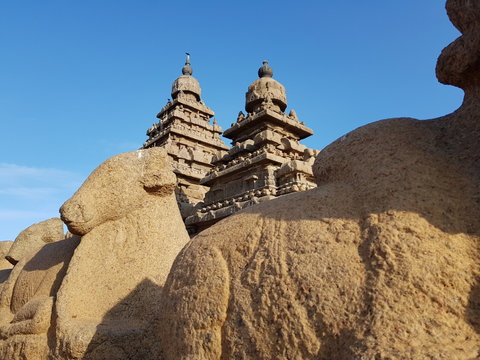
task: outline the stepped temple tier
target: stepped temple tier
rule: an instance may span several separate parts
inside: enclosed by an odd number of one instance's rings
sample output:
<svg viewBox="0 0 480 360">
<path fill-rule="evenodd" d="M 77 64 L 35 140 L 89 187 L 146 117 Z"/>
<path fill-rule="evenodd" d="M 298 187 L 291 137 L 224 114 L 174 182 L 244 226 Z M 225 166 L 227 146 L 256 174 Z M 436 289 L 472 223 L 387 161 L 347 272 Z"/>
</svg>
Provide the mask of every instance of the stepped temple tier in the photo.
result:
<svg viewBox="0 0 480 360">
<path fill-rule="evenodd" d="M 160 120 L 151 126 L 147 131 L 148 140 L 143 144 L 143 148 L 160 147 L 165 148 L 171 160 L 172 166 L 177 177 L 176 195 L 183 219 L 193 213 L 195 205 L 203 200 L 207 187 L 198 183 L 212 167 L 212 159 L 214 155 L 221 158 L 228 148 L 220 138 L 222 131 L 221 127 L 217 125 L 214 118 L 212 125 L 209 120 L 214 116 L 214 112 L 201 101 L 201 90 L 198 80 L 193 77 L 189 54 L 187 53 L 186 61 L 182 71 L 182 75 L 173 82 L 171 95 L 172 99 L 161 110 L 156 117 Z"/>
<path fill-rule="evenodd" d="M 213 166 L 199 183 L 210 188 L 205 195 L 203 206 L 199 205 L 196 213 L 185 220 L 187 227 L 201 231 L 223 218 L 245 207 L 289 193 L 307 190 L 316 187 L 311 167 L 319 151 L 307 148 L 298 141 L 313 134 L 312 130 L 299 121 L 293 109 L 286 115 L 285 110 L 287 106 L 286 93 L 284 86 L 272 78 L 273 74 L 272 69 L 265 60 L 258 72 L 259 78 L 250 85 L 246 94 L 246 115 L 240 112 L 235 123 L 223 133 L 223 136 L 232 140 L 232 147 L 227 153 L 221 153 L 213 158 Z"/>
</svg>

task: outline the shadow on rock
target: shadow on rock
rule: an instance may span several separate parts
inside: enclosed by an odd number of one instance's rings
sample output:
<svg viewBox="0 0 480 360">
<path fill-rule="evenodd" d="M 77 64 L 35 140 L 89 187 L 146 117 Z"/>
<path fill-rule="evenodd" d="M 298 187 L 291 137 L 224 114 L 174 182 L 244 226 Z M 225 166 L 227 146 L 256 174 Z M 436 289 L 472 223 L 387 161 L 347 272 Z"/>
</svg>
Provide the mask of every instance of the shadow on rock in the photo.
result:
<svg viewBox="0 0 480 360">
<path fill-rule="evenodd" d="M 472 289 L 469 296 L 467 308 L 466 313 L 466 317 L 470 324 L 477 333 L 480 334 L 480 279 L 477 279 L 477 283 Z"/>
<path fill-rule="evenodd" d="M 133 359 L 138 360 L 159 359 L 159 355 L 156 349 L 156 337 L 151 335 L 151 332 L 159 312 L 159 300 L 161 297 L 162 288 L 149 279 L 145 279 L 126 297 L 117 303 L 111 310 L 107 312 L 102 321 L 96 328 L 97 329 L 82 359 L 87 360 L 102 360 L 100 359 L 118 360 Z"/>
</svg>

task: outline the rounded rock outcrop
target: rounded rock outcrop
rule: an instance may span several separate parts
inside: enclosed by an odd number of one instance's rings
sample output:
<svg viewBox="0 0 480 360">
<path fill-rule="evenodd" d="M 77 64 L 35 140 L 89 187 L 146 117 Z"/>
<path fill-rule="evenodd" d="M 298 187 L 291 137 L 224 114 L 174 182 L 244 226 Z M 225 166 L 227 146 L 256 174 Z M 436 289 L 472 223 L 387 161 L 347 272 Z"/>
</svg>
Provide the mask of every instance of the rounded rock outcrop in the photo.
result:
<svg viewBox="0 0 480 360">
<path fill-rule="evenodd" d="M 447 2 L 446 8 L 449 18 L 462 35 L 443 50 L 437 62 L 436 70 L 436 74 L 439 81 L 444 84 L 456 86 L 465 90 L 477 86 L 480 82 L 480 72 L 478 64 L 480 63 L 480 3 L 477 1 L 452 0 Z"/>
</svg>

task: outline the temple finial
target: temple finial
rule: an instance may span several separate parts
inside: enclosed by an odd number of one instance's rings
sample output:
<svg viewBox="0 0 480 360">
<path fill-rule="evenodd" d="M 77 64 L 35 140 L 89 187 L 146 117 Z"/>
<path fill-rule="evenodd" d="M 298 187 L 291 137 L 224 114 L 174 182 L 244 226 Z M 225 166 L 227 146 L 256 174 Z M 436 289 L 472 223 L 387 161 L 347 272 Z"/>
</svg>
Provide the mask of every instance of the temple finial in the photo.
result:
<svg viewBox="0 0 480 360">
<path fill-rule="evenodd" d="M 273 77 L 273 72 L 272 68 L 268 65 L 268 61 L 264 60 L 263 63 L 263 65 L 259 68 L 258 73 L 259 78 L 266 77 Z"/>
<path fill-rule="evenodd" d="M 193 72 L 192 68 L 190 64 L 190 55 L 187 51 L 186 54 L 186 59 L 185 64 L 182 69 L 182 74 L 185 75 L 189 75 L 191 76 Z"/>
</svg>

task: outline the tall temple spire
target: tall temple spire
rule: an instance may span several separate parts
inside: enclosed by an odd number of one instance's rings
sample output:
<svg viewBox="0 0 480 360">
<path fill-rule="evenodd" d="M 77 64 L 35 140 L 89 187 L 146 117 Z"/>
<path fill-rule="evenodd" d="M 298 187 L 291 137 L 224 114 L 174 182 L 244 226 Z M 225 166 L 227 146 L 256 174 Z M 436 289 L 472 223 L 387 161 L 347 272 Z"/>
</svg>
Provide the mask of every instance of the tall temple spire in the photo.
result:
<svg viewBox="0 0 480 360">
<path fill-rule="evenodd" d="M 190 62 L 190 54 L 186 53 L 185 64 L 182 69 L 182 74 L 172 83 L 172 100 L 165 105 L 157 115 L 159 121 L 151 126 L 147 131 L 148 140 L 144 143 L 143 148 L 156 147 L 162 147 L 166 149 L 171 161 L 172 166 L 177 177 L 177 183 L 176 194 L 182 216 L 184 218 L 193 213 L 196 204 L 202 201 L 207 190 L 206 186 L 200 185 L 200 181 L 213 166 L 212 161 L 214 157 L 223 156 L 229 148 L 224 143 L 220 137 L 222 130 L 214 120 L 212 125 L 210 121 L 215 113 L 201 100 L 201 89 L 198 80 L 193 77 Z"/>
<path fill-rule="evenodd" d="M 245 207 L 289 193 L 310 189 L 316 186 L 312 171 L 312 165 L 318 151 L 301 144 L 300 140 L 313 134 L 312 130 L 299 121 L 294 109 L 288 115 L 284 112 L 287 106 L 285 87 L 273 78 L 273 71 L 266 60 L 257 72 L 259 77 L 247 88 L 245 107 L 247 115 L 240 111 L 236 122 L 223 132 L 223 136 L 232 140 L 233 147 L 227 152 L 212 159 L 213 167 L 199 183 L 210 187 L 203 201 L 196 209 L 195 213 L 185 219 L 186 225 L 199 231 Z"/>
</svg>

